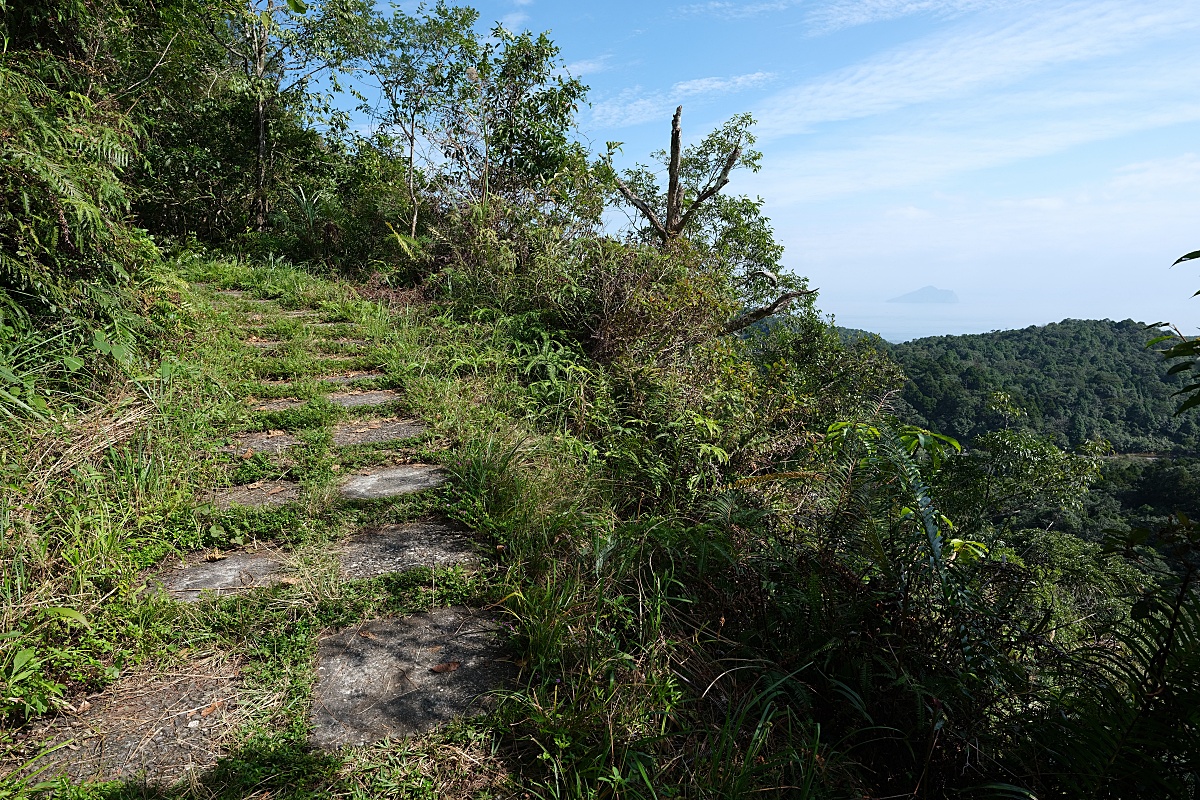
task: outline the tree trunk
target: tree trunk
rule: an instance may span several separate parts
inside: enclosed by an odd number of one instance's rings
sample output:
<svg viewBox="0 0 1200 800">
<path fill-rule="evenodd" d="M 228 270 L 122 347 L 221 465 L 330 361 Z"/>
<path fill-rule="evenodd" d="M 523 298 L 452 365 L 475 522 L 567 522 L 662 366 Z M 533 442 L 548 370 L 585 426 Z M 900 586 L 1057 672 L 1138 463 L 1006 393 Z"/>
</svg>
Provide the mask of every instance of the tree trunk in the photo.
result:
<svg viewBox="0 0 1200 800">
<path fill-rule="evenodd" d="M 254 196 L 253 203 L 254 223 L 256 232 L 261 232 L 265 230 L 266 222 L 266 201 L 267 143 L 266 99 L 260 94 L 256 103 L 257 141 Z"/>
<path fill-rule="evenodd" d="M 680 179 L 681 151 L 681 123 L 682 105 L 676 109 L 672 122 L 671 142 L 669 168 L 669 179 L 667 195 L 666 228 L 669 235 L 676 236 L 681 229 L 682 210 L 684 191 Z"/>
</svg>

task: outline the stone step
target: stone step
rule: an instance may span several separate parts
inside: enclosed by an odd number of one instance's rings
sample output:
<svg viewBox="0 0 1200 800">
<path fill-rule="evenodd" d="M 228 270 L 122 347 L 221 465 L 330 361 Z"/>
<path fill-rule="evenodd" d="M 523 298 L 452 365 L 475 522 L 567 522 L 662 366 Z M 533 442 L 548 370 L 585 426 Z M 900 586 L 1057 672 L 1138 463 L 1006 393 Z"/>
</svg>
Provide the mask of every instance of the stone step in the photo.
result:
<svg viewBox="0 0 1200 800">
<path fill-rule="evenodd" d="M 278 480 L 265 480 L 250 484 L 216 489 L 204 498 L 204 502 L 210 503 L 220 510 L 226 510 L 235 506 L 254 508 L 277 507 L 300 499 L 301 493 L 300 483 Z"/>
<path fill-rule="evenodd" d="M 196 602 L 205 591 L 220 596 L 242 593 L 253 589 L 269 587 L 285 581 L 285 566 L 279 553 L 268 549 L 252 551 L 248 550 L 228 553 L 204 552 L 184 557 L 157 572 L 151 580 L 161 585 L 169 596 L 181 602 Z"/>
<path fill-rule="evenodd" d="M 246 456 L 247 452 L 251 454 L 260 453 L 272 455 L 279 455 L 289 448 L 300 444 L 300 439 L 284 431 L 273 430 L 265 432 L 242 434 L 233 437 L 233 443 L 217 449 L 218 453 Z"/>
<path fill-rule="evenodd" d="M 425 426 L 416 420 L 391 418 L 349 421 L 343 422 L 335 426 L 332 436 L 333 445 L 337 447 L 380 443 L 390 441 L 409 439 L 423 435 L 427 430 Z"/>
<path fill-rule="evenodd" d="M 488 692 L 511 685 L 518 668 L 507 659 L 496 623 L 461 607 L 428 611 L 403 618 L 370 621 L 326 637 L 318 643 L 317 681 L 314 694 L 311 743 L 318 748 L 329 750 L 422 733 L 459 717 L 481 713 L 488 705 Z"/>
<path fill-rule="evenodd" d="M 410 464 L 386 468 L 382 468 L 351 476 L 339 487 L 339 494 L 344 498 L 356 500 L 369 500 L 393 498 L 437 487 L 447 482 L 443 471 L 437 466 L 425 464 Z"/>
<path fill-rule="evenodd" d="M 385 373 L 378 370 L 360 370 L 356 371 L 351 371 L 343 374 L 327 376 L 319 378 L 319 383 L 326 385 L 348 385 L 363 381 L 375 380 L 379 378 L 384 377 Z"/>
<path fill-rule="evenodd" d="M 327 400 L 335 405 L 345 408 L 371 407 L 385 405 L 397 402 L 403 399 L 403 395 L 399 392 L 394 390 L 361 390 L 324 395 Z"/>
<path fill-rule="evenodd" d="M 475 568 L 481 565 L 480 545 L 466 533 L 442 522 L 432 521 L 422 521 L 402 524 L 389 525 L 365 531 L 340 542 L 335 549 L 343 578 L 350 580 L 363 579 L 401 572 L 420 567 L 443 567 L 460 566 Z"/>
</svg>

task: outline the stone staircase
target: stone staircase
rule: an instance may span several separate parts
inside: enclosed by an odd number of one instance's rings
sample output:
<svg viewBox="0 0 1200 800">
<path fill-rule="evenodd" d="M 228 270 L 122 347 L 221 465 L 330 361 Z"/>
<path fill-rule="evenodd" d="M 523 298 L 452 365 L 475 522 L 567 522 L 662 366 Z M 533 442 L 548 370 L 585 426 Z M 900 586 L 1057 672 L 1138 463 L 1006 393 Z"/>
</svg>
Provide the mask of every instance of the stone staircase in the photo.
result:
<svg viewBox="0 0 1200 800">
<path fill-rule="evenodd" d="M 497 621 L 479 609 L 436 607 L 406 617 L 367 619 L 344 629 L 326 631 L 316 642 L 310 715 L 310 747 L 323 752 L 421 733 L 485 708 L 490 694 L 513 683 L 519 671 L 507 654 Z M 243 664 L 234 656 L 210 655 L 174 668 L 137 670 L 58 716 L 33 725 L 25 735 L 23 758 L 46 751 L 37 766 L 50 765 L 43 777 L 62 772 L 74 781 L 142 780 L 161 785 L 191 780 L 217 764 L 235 741 L 251 702 L 243 688 Z M 232 309 L 248 333 L 243 343 L 249 368 L 296 346 L 254 326 L 283 318 L 300 323 L 304 341 L 316 343 L 312 357 L 335 369 L 308 381 L 318 394 L 293 397 L 294 379 L 259 379 L 274 398 L 246 400 L 253 420 L 310 406 L 338 409 L 324 431 L 333 450 L 421 440 L 430 434 L 424 422 L 403 415 L 404 394 L 380 384 L 386 377 L 363 353 L 370 343 L 356 338 L 353 324 L 324 321 L 313 311 L 284 312 L 275 304 L 232 291 L 216 293 L 215 304 Z M 237 549 L 182 552 L 146 572 L 147 591 L 161 593 L 164 602 L 203 611 L 215 604 L 301 582 L 292 552 L 279 543 L 258 541 Z M 419 520 L 369 526 L 330 544 L 339 581 L 361 581 L 399 574 L 419 567 L 479 570 L 492 554 L 470 534 L 434 513 Z M 394 463 L 353 470 L 337 479 L 334 490 L 313 498 L 304 484 L 286 476 L 201 491 L 197 506 L 217 516 L 293 505 L 307 509 L 349 504 L 386 504 L 445 486 L 448 477 L 436 463 Z M 303 442 L 294 430 L 269 429 L 233 434 L 213 448 L 214 457 L 234 463 L 257 456 L 282 465 Z M 357 368 L 342 370 L 347 349 Z"/>
</svg>

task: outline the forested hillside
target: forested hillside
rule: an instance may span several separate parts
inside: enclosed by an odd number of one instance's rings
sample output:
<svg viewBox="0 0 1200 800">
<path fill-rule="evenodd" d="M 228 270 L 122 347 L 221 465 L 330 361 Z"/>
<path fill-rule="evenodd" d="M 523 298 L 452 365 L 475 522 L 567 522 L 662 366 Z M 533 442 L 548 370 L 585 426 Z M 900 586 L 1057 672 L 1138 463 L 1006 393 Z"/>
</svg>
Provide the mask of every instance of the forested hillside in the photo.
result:
<svg viewBox="0 0 1200 800">
<path fill-rule="evenodd" d="M 446 5 L 385 8 L 367 0 L 56 0 L 0 3 L 0 565 L 0 798 L 315 798 L 1194 798 L 1200 776 L 1200 528 L 1155 487 L 1193 491 L 1193 474 L 1146 461 L 1106 496 L 1134 487 L 1147 512 L 1106 532 L 1092 524 L 1113 510 L 1096 500 L 1105 452 L 1075 444 L 1106 436 L 1120 449 L 1195 448 L 1194 418 L 1168 419 L 1170 386 L 1134 323 L 1065 323 L 1045 329 L 925 340 L 888 354 L 867 340 L 846 342 L 825 321 L 805 278 L 787 272 L 762 199 L 731 194 L 730 174 L 766 168 L 749 114 L 686 136 L 683 109 L 662 109 L 662 150 L 631 170 L 615 166 L 617 143 L 593 153 L 575 128 L 588 88 L 571 76 L 549 36 L 484 25 L 473 9 Z M 917 383 L 908 400 L 925 423 L 895 414 L 906 371 Z"/>
<path fill-rule="evenodd" d="M 1053 438 L 1061 447 L 1076 448 L 1090 441 L 1105 440 L 1121 453 L 1194 453 L 1200 450 L 1200 428 L 1194 415 L 1174 415 L 1181 402 L 1177 394 L 1187 383 L 1183 376 L 1167 374 L 1171 365 L 1147 344 L 1158 333 L 1135 321 L 1065 320 L 1061 323 L 974 335 L 932 337 L 886 346 L 909 377 L 902 396 L 914 422 L 968 441 L 1012 423 L 1001 410 L 994 408 L 996 392 L 1008 395 L 1007 403 L 1025 412 L 1024 423 Z"/>
</svg>

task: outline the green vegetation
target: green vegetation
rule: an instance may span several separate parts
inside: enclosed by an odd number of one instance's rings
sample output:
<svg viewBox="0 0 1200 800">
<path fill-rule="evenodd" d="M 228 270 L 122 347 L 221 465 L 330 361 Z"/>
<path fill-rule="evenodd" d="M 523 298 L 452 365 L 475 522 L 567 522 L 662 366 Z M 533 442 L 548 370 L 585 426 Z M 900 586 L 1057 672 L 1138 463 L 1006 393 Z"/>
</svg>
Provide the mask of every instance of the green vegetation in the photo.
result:
<svg viewBox="0 0 1200 800">
<path fill-rule="evenodd" d="M 902 398 L 913 421 L 966 440 L 1009 425 L 1003 412 L 992 406 L 995 393 L 1007 394 L 1009 403 L 1027 412 L 1024 423 L 1053 439 L 1061 447 L 1076 448 L 1094 440 L 1106 440 L 1119 453 L 1196 453 L 1200 448 L 1200 428 L 1194 415 L 1176 415 L 1178 393 L 1186 383 L 1148 344 L 1152 336 L 1145 325 L 1129 320 L 1123 322 L 1068 320 L 1056 324 L 977 335 L 930 337 L 887 347 L 910 377 Z"/>
<path fill-rule="evenodd" d="M 399 797 L 686 798 L 785 797 L 1191 797 L 1200 778 L 1200 529 L 1153 488 L 1167 479 L 1189 492 L 1195 475 L 1149 461 L 1128 478 L 1152 513 L 1098 541 L 1083 539 L 1104 454 L 1063 449 L 1101 435 L 1128 449 L 1194 446 L 1193 421 L 1162 424 L 1159 370 L 1132 366 L 1132 323 L 1054 326 L 1050 343 L 1019 331 L 993 347 L 927 339 L 898 360 L 922 386 L 919 427 L 886 411 L 903 382 L 902 369 L 868 340 L 847 343 L 821 319 L 802 279 L 784 275 L 761 201 L 721 193 L 730 170 L 758 167 L 749 117 L 736 117 L 690 149 L 673 133 L 664 187 L 648 168 L 619 173 L 571 139 L 574 110 L 585 96 L 545 36 L 477 32 L 475 12 L 443 6 L 385 17 L 357 2 L 62 2 L 4 5 L 2 207 L 0 502 L 0 748 L 18 740 L 49 713 L 138 675 L 209 658 L 238 664 L 249 702 L 217 765 L 174 787 L 65 783 L 19 771 L 0 782 L 0 797 Z M 505 619 L 520 677 L 488 713 L 427 735 L 316 755 L 307 746 L 317 637 L 360 620 L 467 603 Z M 495 553 L 479 571 L 421 569 L 363 581 L 340 581 L 329 545 L 364 527 L 432 515 L 457 519 Z M 150 589 L 150 571 L 175 552 L 268 545 L 286 550 L 296 581 L 183 606 Z M 330 403 L 316 376 L 351 368 L 379 369 L 373 386 L 395 390 L 431 433 L 416 441 L 333 449 L 330 427 L 359 413 Z M 337 502 L 332 487 L 348 469 L 420 458 L 445 467 L 449 488 L 395 501 Z M 220 510 L 204 499 L 212 489 L 284 476 L 300 483 L 302 500 L 266 510 Z M 388 100 L 373 138 L 355 137 L 318 85 L 338 89 L 376 79 Z M 300 439 L 286 460 L 218 453 L 235 433 L 280 428 Z M 633 205 L 645 226 L 614 234 L 602 222 L 612 203 Z M 1094 335 L 1095 365 L 1080 369 L 1065 340 Z M 1090 399 L 1082 430 L 1060 427 L 1063 407 Z M 249 401 L 284 397 L 304 405 L 260 414 Z M 334 329 L 299 323 L 291 312 L 307 310 Z M 949 367 L 951 351 L 979 374 Z M 1017 425 L 1018 404 L 1038 429 Z"/>
</svg>

